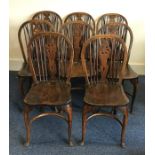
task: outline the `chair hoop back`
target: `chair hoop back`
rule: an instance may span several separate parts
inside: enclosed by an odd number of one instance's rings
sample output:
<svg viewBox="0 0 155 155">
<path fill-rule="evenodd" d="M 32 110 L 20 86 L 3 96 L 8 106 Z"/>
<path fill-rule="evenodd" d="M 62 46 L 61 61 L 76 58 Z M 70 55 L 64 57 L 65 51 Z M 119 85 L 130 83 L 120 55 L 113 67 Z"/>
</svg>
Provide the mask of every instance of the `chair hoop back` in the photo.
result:
<svg viewBox="0 0 155 155">
<path fill-rule="evenodd" d="M 27 47 L 29 42 L 32 37 L 38 33 L 43 32 L 50 32 L 54 31 L 53 27 L 52 26 L 48 21 L 42 20 L 29 20 L 25 22 L 20 26 L 18 33 L 18 38 L 22 54 L 25 64 L 27 61 Z"/>
<path fill-rule="evenodd" d="M 97 84 L 99 82 L 109 82 L 115 83 L 119 81 L 121 84 L 124 73 L 125 68 L 127 61 L 127 51 L 126 46 L 124 42 L 121 38 L 116 35 L 112 34 L 108 34 L 106 35 L 97 35 L 87 40 L 83 46 L 81 56 L 82 63 L 85 74 L 86 80 L 89 85 L 93 84 Z M 117 60 L 123 53 L 123 59 L 121 62 Z M 118 79 L 120 80 L 115 80 Z"/>
<path fill-rule="evenodd" d="M 71 44 L 69 40 L 63 35 L 59 33 L 53 32 L 49 33 L 41 33 L 35 36 L 31 39 L 29 44 L 28 47 L 28 52 L 30 69 L 32 73 L 33 77 L 33 79 L 35 82 L 51 80 L 59 80 L 68 81 L 70 80 L 70 76 L 73 59 L 74 54 L 72 45 Z"/>
</svg>

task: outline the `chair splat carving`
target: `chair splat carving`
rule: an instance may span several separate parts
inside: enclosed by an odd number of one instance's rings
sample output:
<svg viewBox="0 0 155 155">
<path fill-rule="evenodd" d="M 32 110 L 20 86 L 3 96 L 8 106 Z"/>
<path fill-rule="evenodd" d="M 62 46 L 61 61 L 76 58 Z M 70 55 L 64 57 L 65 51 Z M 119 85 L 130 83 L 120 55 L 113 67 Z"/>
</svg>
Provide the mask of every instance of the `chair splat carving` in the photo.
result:
<svg viewBox="0 0 155 155">
<path fill-rule="evenodd" d="M 99 49 L 99 58 L 101 65 L 100 71 L 101 69 L 101 74 L 102 80 L 105 80 L 106 78 L 107 73 L 108 69 L 108 67 L 107 62 L 110 55 L 110 49 L 108 44 L 104 41 L 103 43 L 102 41 L 102 44 Z"/>
<path fill-rule="evenodd" d="M 55 78 L 54 77 L 57 71 L 56 70 L 56 62 L 55 64 L 56 58 L 56 54 L 57 50 L 56 43 L 53 42 L 46 45 L 46 50 L 48 57 L 48 62 L 49 60 L 48 64 L 49 70 L 51 74 L 51 78 Z"/>
</svg>

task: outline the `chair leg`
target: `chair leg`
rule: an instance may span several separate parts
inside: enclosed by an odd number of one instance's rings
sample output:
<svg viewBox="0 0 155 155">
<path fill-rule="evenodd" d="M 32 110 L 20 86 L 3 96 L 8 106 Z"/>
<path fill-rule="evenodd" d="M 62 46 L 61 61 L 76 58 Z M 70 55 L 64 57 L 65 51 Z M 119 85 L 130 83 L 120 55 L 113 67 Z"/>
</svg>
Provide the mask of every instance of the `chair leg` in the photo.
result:
<svg viewBox="0 0 155 155">
<path fill-rule="evenodd" d="M 123 112 L 123 122 L 122 126 L 121 139 L 121 145 L 124 149 L 125 145 L 125 132 L 128 121 L 128 106 L 124 107 L 121 108 Z"/>
<path fill-rule="evenodd" d="M 131 84 L 132 82 L 133 87 L 133 91 L 132 98 L 131 102 L 130 113 L 132 113 L 133 109 L 134 102 L 136 95 L 138 84 L 138 78 L 134 78 L 136 79 L 130 79 Z"/>
<path fill-rule="evenodd" d="M 26 130 L 26 141 L 25 146 L 29 146 L 30 142 L 30 123 L 29 112 L 31 111 L 31 107 L 30 107 L 27 105 L 25 105 L 24 108 L 24 119 Z"/>
<path fill-rule="evenodd" d="M 25 81 L 24 77 L 19 76 L 19 86 L 20 92 L 22 97 L 24 97 L 24 79 Z"/>
<path fill-rule="evenodd" d="M 69 145 L 72 146 L 73 146 L 72 139 L 71 138 L 72 124 L 72 106 L 71 105 L 67 105 L 66 107 L 66 111 L 68 116 L 68 135 Z"/>
<path fill-rule="evenodd" d="M 85 137 L 86 132 L 87 118 L 87 114 L 90 110 L 90 106 L 86 104 L 85 103 L 83 108 L 82 115 L 82 138 L 81 145 L 84 145 Z"/>
</svg>

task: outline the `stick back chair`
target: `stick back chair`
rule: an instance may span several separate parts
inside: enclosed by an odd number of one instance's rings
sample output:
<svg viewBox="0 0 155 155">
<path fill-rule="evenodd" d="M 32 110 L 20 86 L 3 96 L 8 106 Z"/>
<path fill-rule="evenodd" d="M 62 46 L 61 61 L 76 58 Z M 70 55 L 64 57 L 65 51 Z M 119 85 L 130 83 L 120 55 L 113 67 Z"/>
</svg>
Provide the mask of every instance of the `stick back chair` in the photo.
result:
<svg viewBox="0 0 155 155">
<path fill-rule="evenodd" d="M 32 37 L 38 33 L 42 32 L 46 32 L 46 31 L 50 32 L 54 31 L 51 24 L 49 22 L 40 20 L 29 20 L 25 22 L 20 26 L 18 33 L 18 39 L 22 55 L 24 61 L 22 67 L 18 73 L 19 81 L 20 91 L 23 97 L 25 93 L 24 86 L 24 82 L 27 77 L 29 77 L 28 78 L 32 76 L 30 72 L 29 71 L 28 64 L 28 60 L 27 47 L 29 42 Z"/>
<path fill-rule="evenodd" d="M 84 75 L 84 74 L 81 62 L 81 53 L 82 47 L 85 41 L 93 35 L 94 35 L 94 31 L 92 27 L 84 22 L 80 21 L 73 21 L 65 23 L 64 23 L 61 28 L 60 31 L 62 33 L 70 40 L 73 46 L 74 50 L 74 59 L 72 71 L 71 75 L 72 79 L 74 77 L 83 77 Z"/>
<path fill-rule="evenodd" d="M 132 94 L 127 93 L 132 97 L 130 111 L 131 112 L 133 111 L 133 107 L 136 95 L 138 84 L 138 75 L 132 68 L 129 64 L 130 54 L 131 56 L 131 51 L 133 43 L 133 33 L 131 29 L 128 25 L 121 23 L 109 23 L 107 24 L 106 24 L 99 29 L 96 33 L 99 34 L 115 34 L 119 36 L 125 41 L 127 49 L 128 55 L 127 64 L 125 70 L 124 79 L 122 80 L 129 80 L 133 86 L 133 89 Z"/>
<path fill-rule="evenodd" d="M 128 120 L 128 103 L 129 101 L 123 89 L 122 82 L 123 77 L 127 60 L 127 51 L 126 46 L 124 42 L 121 38 L 116 35 L 97 35 L 87 40 L 83 46 L 81 56 L 83 68 L 85 72 L 85 76 L 87 83 L 85 90 L 84 102 L 82 114 L 82 140 L 81 145 L 84 145 L 86 130 L 87 121 L 96 116 L 107 116 L 112 118 L 116 120 L 120 124 L 122 128 L 121 135 L 121 146 L 124 147 L 125 145 L 125 131 Z M 110 112 L 103 111 L 104 108 L 115 108 L 119 109 L 123 114 L 123 119 L 121 120 L 117 115 Z M 122 63 L 118 65 L 117 58 L 121 56 L 119 52 L 116 51 L 116 47 L 119 47 L 123 54 L 124 58 L 120 63 Z M 85 64 L 89 61 L 88 65 Z M 119 73 L 119 79 L 118 75 Z M 109 77 L 110 74 L 110 79 Z"/>
<path fill-rule="evenodd" d="M 73 48 L 69 40 L 63 35 L 59 33 L 41 33 L 33 37 L 30 41 L 28 45 L 28 54 L 30 70 L 33 78 L 33 83 L 30 89 L 26 95 L 24 99 L 24 118 L 26 129 L 26 146 L 30 145 L 30 133 L 31 123 L 36 120 L 42 117 L 49 116 L 56 116 L 65 120 L 68 124 L 68 136 L 69 144 L 72 145 L 71 137 L 72 119 L 71 91 L 70 90 L 71 87 L 70 82 L 70 76 L 73 60 Z M 58 111 L 54 111 L 44 112 L 44 111 L 30 118 L 30 113 L 36 106 L 42 106 L 43 108 L 47 106 L 52 107 L 60 107 L 65 113 L 61 113 Z"/>
</svg>

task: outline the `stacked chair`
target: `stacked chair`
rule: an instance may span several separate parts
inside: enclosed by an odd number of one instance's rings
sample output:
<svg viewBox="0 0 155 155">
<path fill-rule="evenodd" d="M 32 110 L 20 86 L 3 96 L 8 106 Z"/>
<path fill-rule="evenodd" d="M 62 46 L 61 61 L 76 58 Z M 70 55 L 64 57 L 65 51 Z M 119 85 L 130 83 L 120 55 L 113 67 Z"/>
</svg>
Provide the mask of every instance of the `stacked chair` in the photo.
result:
<svg viewBox="0 0 155 155">
<path fill-rule="evenodd" d="M 129 100 L 123 86 L 125 80 L 129 80 L 133 85 L 133 89 L 130 113 L 132 111 L 138 83 L 138 75 L 134 72 L 129 64 L 128 64 L 131 52 L 133 41 L 133 34 L 131 29 L 128 25 L 127 19 L 123 16 L 117 13 L 107 13 L 98 18 L 95 26 L 95 21 L 91 15 L 85 12 L 73 12 L 67 15 L 63 20 L 56 12 L 50 11 L 39 11 L 33 15 L 32 19 L 23 23 L 19 28 L 18 37 L 24 61 L 22 68 L 18 73 L 21 92 L 24 98 L 24 119 L 26 130 L 26 146 L 30 145 L 30 130 L 32 122 L 44 116 L 56 116 L 65 120 L 68 124 L 68 141 L 70 146 L 73 146 L 71 137 L 72 129 L 72 107 L 71 92 L 72 86 L 70 80 L 76 77 L 85 77 L 85 83 L 84 87 L 85 91 L 84 100 L 82 111 L 82 136 L 81 145 L 84 145 L 86 132 L 86 126 L 89 119 L 98 116 L 107 116 L 116 120 L 121 126 L 121 146 L 125 147 L 125 133 L 128 120 L 128 108 Z M 39 107 L 53 107 L 49 112 L 42 111 L 37 115 L 30 117 L 30 113 L 34 108 Z M 29 77 L 32 81 L 31 86 L 27 93 L 25 93 L 24 86 L 24 80 Z M 117 116 L 116 109 L 120 110 L 124 116 L 120 118 Z M 110 109 L 110 112 L 103 109 Z"/>
<path fill-rule="evenodd" d="M 132 94 L 130 94 L 127 92 L 132 98 L 131 102 L 130 111 L 132 114 L 134 102 L 137 90 L 138 84 L 138 75 L 137 73 L 133 71 L 132 67 L 129 65 L 129 61 L 132 47 L 133 41 L 133 33 L 131 29 L 128 25 L 127 19 L 123 16 L 119 14 L 109 13 L 111 14 L 105 14 L 100 17 L 97 22 L 96 29 L 96 34 L 115 34 L 121 37 L 125 42 L 127 47 L 128 55 L 127 63 L 124 77 L 123 82 L 126 80 L 129 80 L 133 86 L 133 89 Z"/>
<path fill-rule="evenodd" d="M 69 39 L 73 46 L 74 50 L 74 59 L 72 71 L 71 77 L 83 77 L 84 75 L 84 74 L 81 62 L 81 52 L 84 42 L 92 36 L 93 36 L 95 32 L 94 31 L 92 27 L 88 24 L 82 21 L 71 21 L 63 24 L 60 30 L 61 33 L 65 35 Z"/>
<path fill-rule="evenodd" d="M 28 45 L 28 51 L 30 71 L 31 71 L 33 79 L 33 83 L 29 91 L 26 95 L 24 99 L 24 119 L 27 133 L 26 138 L 26 146 L 28 146 L 30 142 L 30 132 L 31 124 L 33 121 L 45 116 L 54 115 L 63 119 L 68 123 L 68 134 L 69 144 L 72 145 L 71 137 L 72 117 L 71 93 L 70 76 L 72 67 L 73 59 L 73 49 L 71 44 L 67 38 L 63 35 L 59 33 L 54 32 L 52 33 L 41 33 L 33 37 L 32 38 Z M 53 107 L 51 106 L 57 107 L 61 107 L 66 114 L 57 112 L 56 111 L 42 112 L 38 115 L 34 116 L 31 119 L 29 116 L 30 111 L 37 106 L 47 107 L 46 106 Z"/>
<path fill-rule="evenodd" d="M 28 63 L 28 59 L 27 48 L 28 44 L 32 37 L 38 33 L 43 32 L 50 32 L 54 31 L 53 27 L 52 26 L 49 22 L 44 20 L 45 21 L 33 20 L 29 20 L 25 22 L 20 26 L 18 33 L 18 38 L 21 50 L 21 51 L 23 58 L 24 61 L 22 67 L 18 73 L 19 81 L 20 93 L 21 91 L 22 96 L 24 96 L 26 92 L 25 93 L 24 84 L 25 80 L 32 77 L 32 75 L 29 70 Z"/>
</svg>

